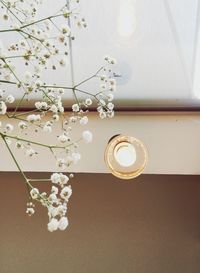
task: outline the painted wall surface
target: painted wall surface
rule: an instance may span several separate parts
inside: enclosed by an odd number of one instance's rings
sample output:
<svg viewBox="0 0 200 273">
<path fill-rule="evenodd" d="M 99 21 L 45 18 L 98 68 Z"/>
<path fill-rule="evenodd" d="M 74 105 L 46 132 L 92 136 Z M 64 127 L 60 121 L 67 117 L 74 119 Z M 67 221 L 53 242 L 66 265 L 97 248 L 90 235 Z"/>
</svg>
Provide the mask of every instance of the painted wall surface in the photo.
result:
<svg viewBox="0 0 200 273">
<path fill-rule="evenodd" d="M 0 213 L 1 217 L 0 228 L 0 273 L 87 273 L 152 273 L 200 273 L 200 178 L 196 176 L 168 176 L 144 175 L 133 181 L 121 181 L 109 175 L 83 174 L 77 175 L 72 182 L 73 194 L 69 207 L 68 215 L 70 223 L 68 230 L 52 234 L 46 231 L 47 215 L 43 208 L 37 207 L 35 216 L 31 218 L 25 215 L 26 190 L 18 173 L 0 173 Z M 47 190 L 48 184 L 36 185 Z"/>
<path fill-rule="evenodd" d="M 198 113 L 185 113 L 181 114 L 173 113 L 169 114 L 135 113 L 116 113 L 115 119 L 100 120 L 96 114 L 92 112 L 89 116 L 90 120 L 86 127 L 74 126 L 72 135 L 76 141 L 80 137 L 83 130 L 91 130 L 95 138 L 91 144 L 80 143 L 79 147 L 82 155 L 82 158 L 78 164 L 69 169 L 69 171 L 77 172 L 100 173 L 107 173 L 108 171 L 104 162 L 104 151 L 109 140 L 113 135 L 120 134 L 130 135 L 140 139 L 146 145 L 149 156 L 149 161 L 144 173 L 151 174 L 200 174 L 200 118 Z M 56 167 L 56 163 L 54 158 L 48 149 L 43 149 L 33 146 L 39 154 L 39 155 L 30 159 L 25 156 L 24 151 L 20 151 L 15 148 L 15 142 L 13 141 L 11 148 L 18 160 L 24 171 L 37 171 L 46 172 L 59 171 Z M 52 134 L 41 133 L 35 134 L 34 129 L 30 134 L 30 139 L 51 145 L 57 143 L 57 137 L 60 133 L 60 123 L 54 129 Z M 0 171 L 16 171 L 17 169 L 12 160 L 5 146 L 0 139 L 1 154 L 0 159 Z M 0 118 L 4 126 L 7 121 Z M 25 136 L 25 139 L 29 139 L 29 136 Z"/>
</svg>

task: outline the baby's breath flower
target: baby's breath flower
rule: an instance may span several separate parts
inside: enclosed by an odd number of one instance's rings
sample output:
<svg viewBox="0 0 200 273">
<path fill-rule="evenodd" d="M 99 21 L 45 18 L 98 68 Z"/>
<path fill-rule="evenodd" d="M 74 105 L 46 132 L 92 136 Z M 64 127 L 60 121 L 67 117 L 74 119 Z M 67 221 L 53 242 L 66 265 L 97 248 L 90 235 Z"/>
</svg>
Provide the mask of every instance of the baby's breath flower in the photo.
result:
<svg viewBox="0 0 200 273">
<path fill-rule="evenodd" d="M 99 115 L 101 119 L 105 119 L 106 117 L 106 113 L 104 112 L 100 112 Z"/>
<path fill-rule="evenodd" d="M 105 92 L 116 90 L 116 80 L 110 77 L 116 77 L 111 67 L 117 61 L 108 55 L 104 58 L 106 63 L 104 67 L 97 72 L 93 78 L 99 79 L 102 90 L 95 95 L 77 89 L 60 85 L 59 86 L 54 82 L 44 81 L 42 72 L 50 68 L 55 71 L 59 65 L 64 66 L 69 63 L 67 57 L 69 48 L 68 39 L 69 35 L 71 40 L 75 39 L 71 34 L 71 29 L 66 18 L 72 17 L 75 21 L 74 25 L 82 28 L 87 26 L 86 20 L 77 13 L 74 13 L 66 7 L 60 9 L 61 17 L 59 19 L 65 23 L 57 28 L 58 33 L 52 29 L 54 22 L 54 16 L 37 24 L 37 6 L 43 0 L 18 1 L 12 0 L 7 2 L 8 10 L 2 6 L 2 12 L 1 19 L 8 20 L 9 28 L 16 31 L 28 25 L 28 33 L 20 41 L 14 41 L 6 47 L 0 40 L 0 57 L 3 61 L 0 64 L 0 71 L 2 81 L 7 82 L 16 83 L 16 87 L 23 97 L 14 110 L 14 116 L 21 105 L 20 102 L 27 100 L 33 102 L 31 97 L 35 92 L 39 99 L 35 103 L 35 111 L 39 112 L 20 115 L 15 117 L 21 120 L 17 123 L 19 130 L 12 137 L 16 140 L 15 147 L 24 149 L 24 154 L 30 158 L 38 153 L 33 149 L 31 144 L 47 147 L 52 147 L 51 151 L 56 160 L 56 163 L 59 168 L 65 169 L 76 163 L 81 159 L 81 155 L 78 151 L 79 144 L 71 141 L 71 133 L 72 129 L 75 125 L 85 125 L 89 122 L 87 115 L 90 105 L 97 103 L 97 110 L 99 115 L 102 119 L 107 117 L 112 118 L 114 114 L 113 94 Z M 49 179 L 52 183 L 50 193 L 44 192 L 40 192 L 30 184 L 35 180 L 27 179 L 30 189 L 30 197 L 39 202 L 47 209 L 49 220 L 47 227 L 50 232 L 57 230 L 65 230 L 68 225 L 68 220 L 66 215 L 68 201 L 72 194 L 72 188 L 68 183 L 69 179 L 73 177 L 73 174 L 66 175 L 62 173 L 53 173 Z M 50 133 L 56 124 L 54 123 L 61 120 L 61 129 L 58 135 L 58 140 L 61 144 L 57 146 L 56 144 L 50 146 L 46 145 L 46 139 L 30 141 L 28 137 L 28 130 L 24 129 L 30 129 L 30 135 L 40 131 Z M 76 102 L 72 106 L 72 115 L 66 118 L 64 114 L 64 104 L 62 99 L 65 89 L 73 89 L 77 94 Z M 5 90 L 0 89 L 0 115 L 5 115 L 7 111 L 7 104 L 16 101 L 13 95 L 6 95 Z M 5 136 L 6 144 L 10 145 L 10 141 L 11 137 L 8 133 L 14 130 L 13 124 L 7 124 L 1 129 Z M 93 136 L 90 131 L 83 131 L 80 138 L 86 143 L 92 142 Z M 35 210 L 35 206 L 31 201 L 27 205 L 26 213 L 30 216 L 34 214 Z M 7 12 L 14 10 L 17 15 L 23 14 L 27 16 L 20 16 L 20 25 L 16 20 L 12 18 L 12 12 Z M 16 71 L 17 68 L 24 67 L 17 64 L 22 60 L 26 68 L 24 71 Z M 78 97 L 79 91 L 89 95 L 82 99 Z M 12 61 L 16 55 L 18 62 Z M 6 59 L 9 55 L 13 58 Z M 64 144 L 70 141 L 70 145 Z M 78 4 L 80 0 L 74 2 Z M 50 112 L 50 116 L 46 114 Z M 23 139 L 23 135 L 27 136 Z"/>
<path fill-rule="evenodd" d="M 68 163 L 66 159 L 62 158 L 58 158 L 57 161 L 57 166 L 63 170 L 67 167 Z"/>
<path fill-rule="evenodd" d="M 51 191 L 52 193 L 57 194 L 58 194 L 58 188 L 54 186 L 52 186 Z"/>
<path fill-rule="evenodd" d="M 2 115 L 6 114 L 7 108 L 7 107 L 4 101 L 0 101 L 0 115 Z"/>
<path fill-rule="evenodd" d="M 5 125 L 5 129 L 8 133 L 9 132 L 13 131 L 14 127 L 12 124 L 7 124 Z"/>
<path fill-rule="evenodd" d="M 82 137 L 85 143 L 89 143 L 92 142 L 93 136 L 91 132 L 89 131 L 85 131 L 82 133 Z"/>
<path fill-rule="evenodd" d="M 70 27 L 67 25 L 62 25 L 61 28 L 61 32 L 66 35 L 69 36 L 71 32 L 71 31 Z"/>
<path fill-rule="evenodd" d="M 28 208 L 27 207 L 26 212 L 29 216 L 32 216 L 35 212 L 34 208 Z"/>
<path fill-rule="evenodd" d="M 57 219 L 53 218 L 52 218 L 48 224 L 48 230 L 51 232 L 56 231 L 58 229 L 59 223 Z"/>
<path fill-rule="evenodd" d="M 68 201 L 72 194 L 72 189 L 70 185 L 69 186 L 65 186 L 61 191 L 60 195 L 62 199 L 65 199 L 63 200 Z"/>
<path fill-rule="evenodd" d="M 59 185 L 62 187 L 69 181 L 69 178 L 65 175 L 61 173 L 54 173 L 51 175 L 51 179 L 52 183 Z"/>
<path fill-rule="evenodd" d="M 114 97 L 115 96 L 111 93 L 109 93 L 108 96 L 108 101 L 113 101 Z"/>
<path fill-rule="evenodd" d="M 39 114 L 35 115 L 36 114 L 32 114 L 27 116 L 27 121 L 31 123 L 37 122 L 41 120 L 41 116 Z"/>
<path fill-rule="evenodd" d="M 26 129 L 27 129 L 28 126 L 27 125 L 24 121 L 20 121 L 18 124 L 18 127 L 23 130 Z"/>
<path fill-rule="evenodd" d="M 32 198 L 33 199 L 37 199 L 39 195 L 39 190 L 36 188 L 32 188 L 30 192 L 30 194 Z"/>
<path fill-rule="evenodd" d="M 80 124 L 82 125 L 86 125 L 88 122 L 88 117 L 86 116 L 82 117 L 80 120 Z"/>
<path fill-rule="evenodd" d="M 89 106 L 92 105 L 92 100 L 89 98 L 88 97 L 85 101 L 85 104 Z"/>
<path fill-rule="evenodd" d="M 109 110 L 113 110 L 114 108 L 114 104 L 110 102 L 107 104 L 107 106 Z"/>
<path fill-rule="evenodd" d="M 43 132 L 50 133 L 52 132 L 52 128 L 51 124 L 47 122 L 47 124 L 46 122 L 44 126 L 43 127 Z"/>
<path fill-rule="evenodd" d="M 54 113 L 57 113 L 58 111 L 58 109 L 56 105 L 52 105 L 50 108 L 50 111 Z"/>
<path fill-rule="evenodd" d="M 63 134 L 59 136 L 58 139 L 61 143 L 66 143 L 64 142 L 70 141 L 70 140 L 69 136 L 68 136 L 64 134 Z"/>
<path fill-rule="evenodd" d="M 59 115 L 55 114 L 53 116 L 53 120 L 56 121 L 60 120 L 59 119 Z"/>
<path fill-rule="evenodd" d="M 6 102 L 9 103 L 13 103 L 15 101 L 15 97 L 14 99 L 13 95 L 10 95 L 6 97 Z"/>
<path fill-rule="evenodd" d="M 27 157 L 31 157 L 36 154 L 37 154 L 34 149 L 30 148 L 26 150 L 26 155 Z"/>
<path fill-rule="evenodd" d="M 68 226 L 69 222 L 68 224 L 68 220 L 67 217 L 62 217 L 59 221 L 58 229 L 59 228 L 61 230 L 65 230 Z"/>
<path fill-rule="evenodd" d="M 74 164 L 78 164 L 77 163 L 81 158 L 81 154 L 76 152 L 73 152 L 71 155 L 72 159 Z"/>
<path fill-rule="evenodd" d="M 17 141 L 16 144 L 16 148 L 20 149 L 23 148 L 23 144 L 19 141 Z"/>
<path fill-rule="evenodd" d="M 36 108 L 40 110 L 46 110 L 48 106 L 46 102 L 36 102 L 35 105 Z"/>
<path fill-rule="evenodd" d="M 73 104 L 72 107 L 73 112 L 79 112 L 80 108 L 78 104 Z"/>
</svg>

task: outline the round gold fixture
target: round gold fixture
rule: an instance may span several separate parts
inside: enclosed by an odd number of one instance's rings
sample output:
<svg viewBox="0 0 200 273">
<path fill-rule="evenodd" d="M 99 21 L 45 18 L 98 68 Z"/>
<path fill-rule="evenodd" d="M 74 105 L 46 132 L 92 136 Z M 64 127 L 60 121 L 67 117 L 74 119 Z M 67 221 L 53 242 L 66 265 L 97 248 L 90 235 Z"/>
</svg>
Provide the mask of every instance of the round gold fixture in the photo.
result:
<svg viewBox="0 0 200 273">
<path fill-rule="evenodd" d="M 116 135 L 110 139 L 105 151 L 105 161 L 112 174 L 117 177 L 123 179 L 131 179 L 136 177 L 140 175 L 144 170 L 146 166 L 147 162 L 147 151 L 143 143 L 139 140 L 131 136 Z"/>
</svg>

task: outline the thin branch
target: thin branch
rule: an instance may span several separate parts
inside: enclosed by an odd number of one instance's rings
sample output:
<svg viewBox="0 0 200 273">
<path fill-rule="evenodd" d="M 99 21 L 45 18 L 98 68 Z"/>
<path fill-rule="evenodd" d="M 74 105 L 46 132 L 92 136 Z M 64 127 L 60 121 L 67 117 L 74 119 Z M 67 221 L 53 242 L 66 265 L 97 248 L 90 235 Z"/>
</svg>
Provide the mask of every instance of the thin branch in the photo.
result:
<svg viewBox="0 0 200 273">
<path fill-rule="evenodd" d="M 98 74 L 104 67 L 101 67 L 95 74 L 88 78 L 82 81 L 73 87 L 75 87 L 75 88 L 90 80 L 97 76 Z"/>
<path fill-rule="evenodd" d="M 69 144 L 69 145 L 64 146 L 50 145 L 44 144 L 39 142 L 33 141 L 18 137 L 19 136 L 14 136 L 6 134 L 1 133 L 0 132 L 1 136 L 9 138 L 18 140 L 24 142 L 33 144 L 39 146 L 51 149 L 64 149 L 69 147 L 73 145 L 74 143 Z"/>
</svg>

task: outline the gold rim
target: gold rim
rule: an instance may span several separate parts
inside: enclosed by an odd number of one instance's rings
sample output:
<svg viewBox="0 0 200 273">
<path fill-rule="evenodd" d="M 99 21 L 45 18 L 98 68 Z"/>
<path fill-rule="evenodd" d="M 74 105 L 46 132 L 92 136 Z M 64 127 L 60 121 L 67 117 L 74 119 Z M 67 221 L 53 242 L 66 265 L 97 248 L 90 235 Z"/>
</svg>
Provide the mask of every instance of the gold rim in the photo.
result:
<svg viewBox="0 0 200 273">
<path fill-rule="evenodd" d="M 148 158 L 147 150 L 145 146 L 141 141 L 134 137 L 130 136 L 117 135 L 110 140 L 105 150 L 104 159 L 107 166 L 110 170 L 113 175 L 119 178 L 124 179 L 132 179 L 138 177 L 144 170 L 147 164 Z M 130 166 L 124 167 L 126 166 L 121 166 L 116 159 L 114 151 L 115 151 L 116 146 L 120 146 L 121 143 L 125 143 L 132 144 L 134 148 L 135 149 L 136 149 L 137 158 L 135 162 Z"/>
</svg>

